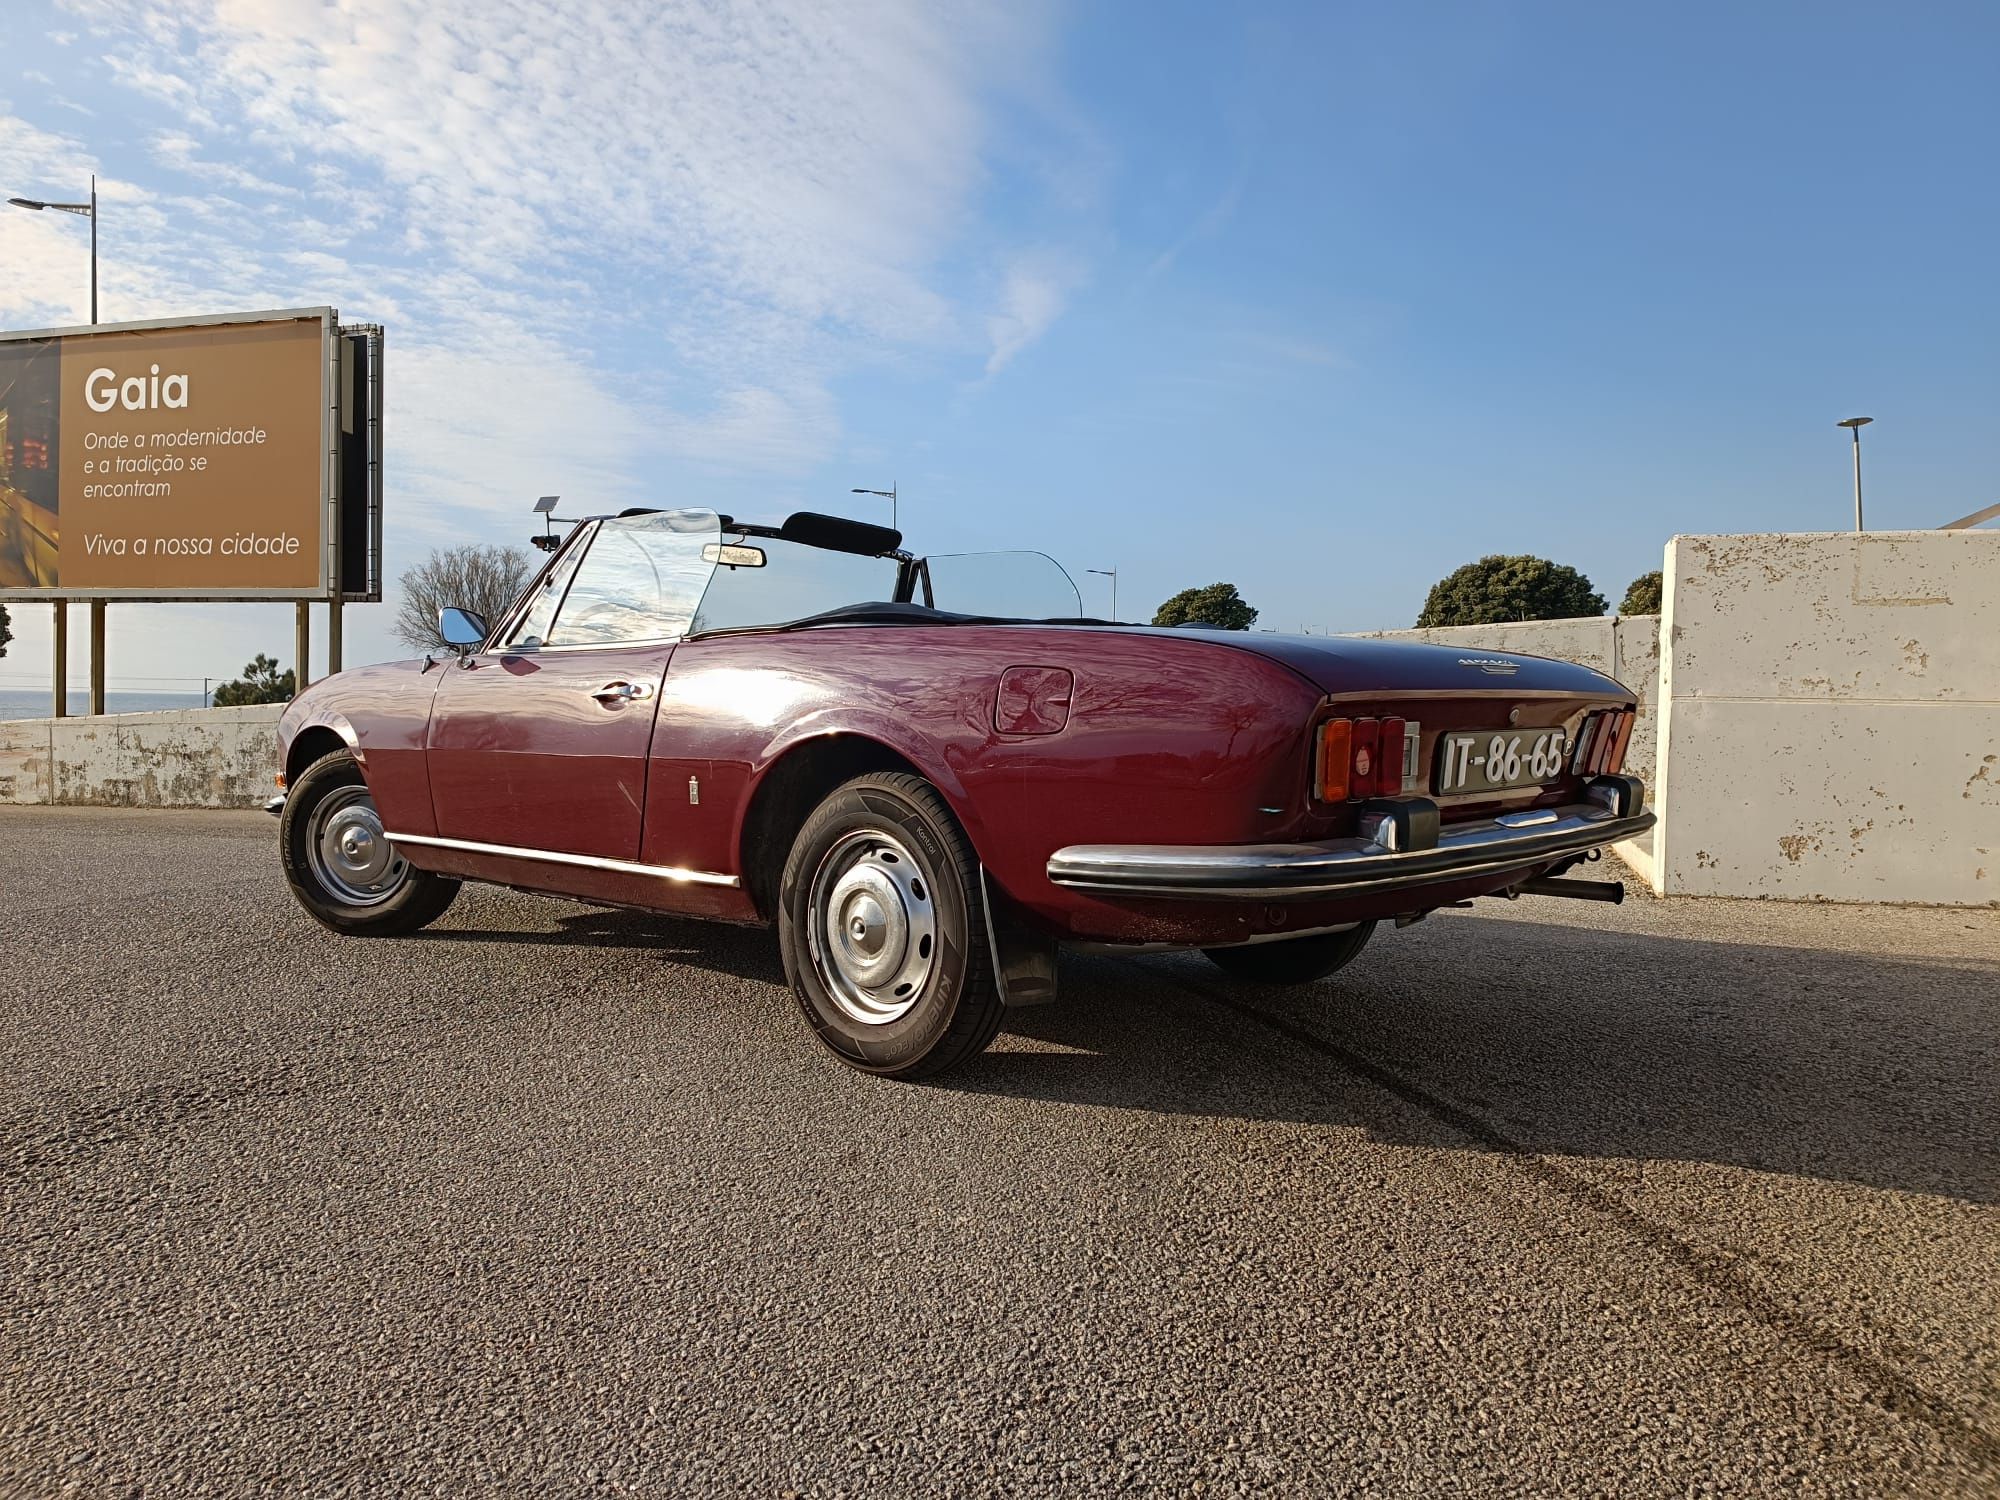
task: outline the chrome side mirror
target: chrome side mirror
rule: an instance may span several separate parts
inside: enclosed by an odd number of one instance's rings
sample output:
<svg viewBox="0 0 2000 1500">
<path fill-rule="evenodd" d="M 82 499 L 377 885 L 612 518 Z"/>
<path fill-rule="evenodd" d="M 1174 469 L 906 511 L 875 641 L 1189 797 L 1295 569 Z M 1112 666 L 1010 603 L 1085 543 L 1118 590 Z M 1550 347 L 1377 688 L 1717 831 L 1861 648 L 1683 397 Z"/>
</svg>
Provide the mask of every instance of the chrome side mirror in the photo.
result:
<svg viewBox="0 0 2000 1500">
<path fill-rule="evenodd" d="M 464 654 L 482 645 L 488 633 L 487 623 L 480 614 L 454 607 L 444 607 L 439 610 L 438 625 L 440 636 L 446 644 Z"/>
</svg>

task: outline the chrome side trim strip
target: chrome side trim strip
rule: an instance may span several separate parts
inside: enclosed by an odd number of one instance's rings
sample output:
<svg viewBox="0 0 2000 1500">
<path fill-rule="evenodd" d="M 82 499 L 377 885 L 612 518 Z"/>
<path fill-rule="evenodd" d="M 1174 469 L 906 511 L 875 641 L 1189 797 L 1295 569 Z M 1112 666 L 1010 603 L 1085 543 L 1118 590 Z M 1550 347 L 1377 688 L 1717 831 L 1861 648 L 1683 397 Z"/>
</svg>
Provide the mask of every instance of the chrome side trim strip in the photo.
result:
<svg viewBox="0 0 2000 1500">
<path fill-rule="evenodd" d="M 588 868 L 686 883 L 736 888 L 740 886 L 740 877 L 684 868 L 659 866 L 607 858 L 484 843 L 440 837 L 387 832 L 390 842 L 441 848 L 476 854 Z"/>
<path fill-rule="evenodd" d="M 1046 870 L 1052 883 L 1070 888 L 1131 895 L 1262 900 L 1372 894 L 1445 883 L 1462 877 L 1521 869 L 1631 838 L 1654 825 L 1654 814 L 1642 810 L 1623 817 L 1594 801 L 1553 809 L 1554 817 L 1538 826 L 1517 830 L 1493 819 L 1445 828 L 1436 848 L 1396 851 L 1362 837 L 1318 843 L 1206 846 L 1087 845 L 1062 848 L 1050 856 Z"/>
</svg>

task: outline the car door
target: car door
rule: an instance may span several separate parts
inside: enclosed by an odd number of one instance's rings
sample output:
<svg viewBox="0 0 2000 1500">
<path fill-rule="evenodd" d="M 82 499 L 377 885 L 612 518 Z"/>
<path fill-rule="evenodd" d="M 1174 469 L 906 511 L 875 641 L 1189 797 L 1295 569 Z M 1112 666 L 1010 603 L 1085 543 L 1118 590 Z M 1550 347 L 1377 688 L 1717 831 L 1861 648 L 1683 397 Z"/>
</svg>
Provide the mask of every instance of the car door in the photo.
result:
<svg viewBox="0 0 2000 1500">
<path fill-rule="evenodd" d="M 708 570 L 701 548 L 715 530 L 673 512 L 600 521 L 572 541 L 494 642 L 443 670 L 427 738 L 427 756 L 439 837 L 509 851 L 542 851 L 623 861 L 639 859 L 649 749 L 661 686 L 676 640 L 686 631 Z"/>
</svg>

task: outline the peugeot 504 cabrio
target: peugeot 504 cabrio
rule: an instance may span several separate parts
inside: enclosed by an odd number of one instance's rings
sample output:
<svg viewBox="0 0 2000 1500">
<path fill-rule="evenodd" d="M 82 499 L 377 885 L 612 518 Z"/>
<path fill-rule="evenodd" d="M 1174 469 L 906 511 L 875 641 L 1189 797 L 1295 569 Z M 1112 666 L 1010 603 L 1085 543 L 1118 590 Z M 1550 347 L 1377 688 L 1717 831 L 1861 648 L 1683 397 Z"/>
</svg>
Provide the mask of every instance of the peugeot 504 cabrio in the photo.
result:
<svg viewBox="0 0 2000 1500">
<path fill-rule="evenodd" d="M 441 611 L 442 652 L 336 674 L 297 696 L 280 721 L 282 866 L 303 908 L 337 933 L 406 935 L 439 919 L 467 879 L 618 907 L 775 927 L 787 979 L 812 1033 L 846 1064 L 884 1076 L 918 1078 L 964 1062 L 991 1042 L 1008 1007 L 1052 999 L 1062 945 L 1126 952 L 1198 948 L 1231 977 L 1264 984 L 1306 984 L 1353 961 L 1375 929 L 1480 897 L 1530 894 L 1616 898 L 1616 884 L 1561 878 L 1566 870 L 1652 825 L 1640 781 L 1622 774 L 1635 696 L 1601 673 L 1557 660 L 1419 644 L 1087 620 L 1068 574 L 1038 553 L 915 555 L 892 529 L 810 512 L 766 526 L 686 508 L 583 519 L 501 619 Z"/>
</svg>

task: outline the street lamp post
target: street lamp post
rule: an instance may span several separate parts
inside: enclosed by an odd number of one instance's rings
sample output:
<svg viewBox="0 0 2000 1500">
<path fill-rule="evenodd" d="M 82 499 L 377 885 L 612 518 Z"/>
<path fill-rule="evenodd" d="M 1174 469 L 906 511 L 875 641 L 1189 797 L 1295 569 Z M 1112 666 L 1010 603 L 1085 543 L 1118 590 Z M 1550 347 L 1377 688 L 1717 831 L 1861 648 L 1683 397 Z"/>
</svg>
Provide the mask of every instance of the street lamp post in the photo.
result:
<svg viewBox="0 0 2000 1500">
<path fill-rule="evenodd" d="M 10 205 L 34 211 L 52 210 L 87 217 L 91 224 L 90 284 L 91 292 L 90 323 L 98 323 L 98 303 L 97 192 L 94 173 L 91 178 L 90 201 L 83 203 L 66 203 L 12 196 L 8 201 Z"/>
<path fill-rule="evenodd" d="M 93 173 L 88 203 L 65 203 L 12 196 L 8 204 L 33 211 L 53 210 L 87 217 L 90 222 L 90 323 L 98 323 L 98 218 L 96 182 Z M 105 604 L 102 600 L 89 600 L 92 661 L 90 684 L 89 711 L 94 714 L 104 713 L 104 650 Z M 66 601 L 54 601 L 55 628 L 53 634 L 54 662 L 54 717 L 67 716 L 67 628 Z"/>
<path fill-rule="evenodd" d="M 1099 569 L 1091 568 L 1084 570 L 1089 574 L 1108 577 L 1110 581 L 1111 598 L 1110 617 L 1113 623 L 1117 623 L 1117 611 L 1116 600 L 1118 571 L 1116 567 L 1106 569 Z"/>
<path fill-rule="evenodd" d="M 870 495 L 890 499 L 892 503 L 892 529 L 900 530 L 899 521 L 897 488 L 894 484 L 888 492 L 877 489 L 853 488 L 850 493 Z"/>
<path fill-rule="evenodd" d="M 1860 428 L 1872 422 L 1872 417 L 1862 416 L 1842 420 L 1836 425 L 1851 431 L 1853 442 L 1854 492 L 1854 529 L 1857 533 L 1864 530 L 1863 509 Z"/>
</svg>

